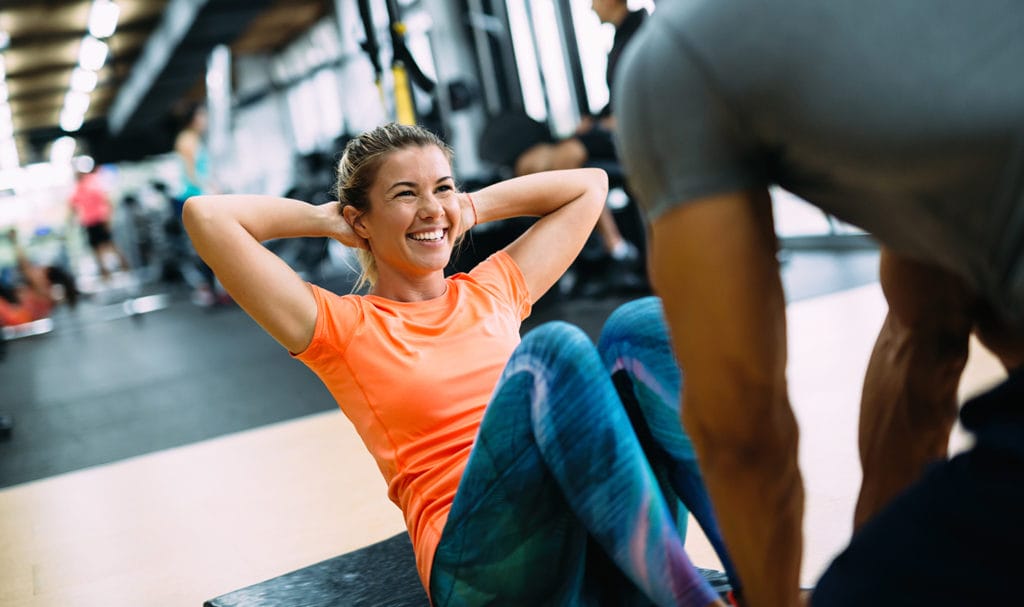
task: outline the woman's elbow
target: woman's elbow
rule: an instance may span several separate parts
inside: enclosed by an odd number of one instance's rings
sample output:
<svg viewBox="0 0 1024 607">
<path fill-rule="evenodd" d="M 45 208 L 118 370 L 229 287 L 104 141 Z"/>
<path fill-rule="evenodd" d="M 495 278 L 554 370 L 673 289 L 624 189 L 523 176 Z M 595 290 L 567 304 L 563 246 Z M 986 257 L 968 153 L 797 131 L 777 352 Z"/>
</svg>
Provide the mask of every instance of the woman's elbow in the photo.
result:
<svg viewBox="0 0 1024 607">
<path fill-rule="evenodd" d="M 585 169 L 589 173 L 588 177 L 591 184 L 591 188 L 595 189 L 602 199 L 606 198 L 609 188 L 609 179 L 607 173 L 604 169 L 593 167 L 589 167 Z"/>
<path fill-rule="evenodd" d="M 595 168 L 587 168 L 586 171 L 590 172 L 588 179 L 587 195 L 585 197 L 589 204 L 590 209 L 595 215 L 595 221 L 605 206 L 609 190 L 607 173 L 603 169 Z"/>
</svg>

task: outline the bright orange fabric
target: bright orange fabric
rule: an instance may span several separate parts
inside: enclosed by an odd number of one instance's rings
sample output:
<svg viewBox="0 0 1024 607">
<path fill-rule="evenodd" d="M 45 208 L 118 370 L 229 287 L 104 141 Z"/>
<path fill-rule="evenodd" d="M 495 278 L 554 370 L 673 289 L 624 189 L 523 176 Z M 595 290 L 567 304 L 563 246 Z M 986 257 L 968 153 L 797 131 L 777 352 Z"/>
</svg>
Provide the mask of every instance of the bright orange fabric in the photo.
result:
<svg viewBox="0 0 1024 607">
<path fill-rule="evenodd" d="M 528 289 L 519 268 L 508 254 L 498 251 L 467 274 L 448 277 L 445 295 L 425 302 L 403 303 L 372 296 L 336 295 L 313 285 L 319 313 L 311 346 L 296 356 L 319 376 L 357 430 L 385 477 L 390 499 L 402 509 L 415 552 L 419 574 L 428 593 L 432 560 L 488 400 L 508 359 L 520 340 L 520 323 L 530 312 Z"/>
<path fill-rule="evenodd" d="M 0 326 L 13 326 L 30 322 L 48 317 L 52 308 L 52 303 L 24 286 L 16 290 L 20 303 L 14 304 L 0 297 Z"/>
</svg>

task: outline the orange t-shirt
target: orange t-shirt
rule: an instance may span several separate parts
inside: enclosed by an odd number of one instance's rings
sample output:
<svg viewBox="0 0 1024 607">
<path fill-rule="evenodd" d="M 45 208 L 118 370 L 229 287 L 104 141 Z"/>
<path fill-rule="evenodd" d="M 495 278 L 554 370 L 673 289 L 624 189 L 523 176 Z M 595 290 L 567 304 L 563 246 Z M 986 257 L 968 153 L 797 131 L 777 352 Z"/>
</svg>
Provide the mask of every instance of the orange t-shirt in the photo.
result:
<svg viewBox="0 0 1024 607">
<path fill-rule="evenodd" d="M 424 302 L 398 302 L 375 296 L 337 295 L 313 285 L 312 289 L 319 310 L 312 344 L 297 357 L 319 376 L 357 430 L 387 481 L 389 498 L 402 509 L 415 552 L 419 574 L 428 592 L 433 557 L 487 404 L 508 359 L 520 340 L 520 326 L 531 310 L 528 289 L 520 269 L 508 254 L 500 250 L 469 272 L 448 277 L 445 295 Z"/>
</svg>

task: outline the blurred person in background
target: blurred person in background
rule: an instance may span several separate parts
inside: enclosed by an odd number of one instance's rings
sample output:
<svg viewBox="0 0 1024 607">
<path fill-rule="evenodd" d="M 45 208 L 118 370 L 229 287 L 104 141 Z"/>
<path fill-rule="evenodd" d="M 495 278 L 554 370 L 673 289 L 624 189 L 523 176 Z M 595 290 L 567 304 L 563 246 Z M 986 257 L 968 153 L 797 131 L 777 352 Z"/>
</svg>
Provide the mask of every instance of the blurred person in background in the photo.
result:
<svg viewBox="0 0 1024 607">
<path fill-rule="evenodd" d="M 17 230 L 12 228 L 5 235 L 14 248 L 16 260 L 15 272 L 4 272 L 0 281 L 0 326 L 12 326 L 27 323 L 49 317 L 54 306 L 65 300 L 72 308 L 77 306 L 79 293 L 73 277 L 64 269 L 55 265 L 38 265 L 31 261 L 18 239 Z"/>
<path fill-rule="evenodd" d="M 203 104 L 194 104 L 187 109 L 184 115 L 183 125 L 175 139 L 174 150 L 180 166 L 180 178 L 176 188 L 172 189 L 172 202 L 176 218 L 181 219 L 184 202 L 189 198 L 205 194 L 216 194 L 220 192 L 213 180 L 209 152 L 206 141 L 208 126 L 208 112 Z M 194 289 L 191 298 L 196 305 L 207 307 L 228 301 L 227 295 L 219 288 L 214 273 L 205 262 L 189 250 L 190 262 L 198 272 L 184 271 L 185 278 Z"/>
<path fill-rule="evenodd" d="M 86 231 L 89 246 L 93 254 L 100 275 L 106 284 L 112 275 L 105 262 L 105 258 L 110 255 L 117 259 L 119 271 L 126 271 L 130 269 L 130 265 L 126 257 L 113 241 L 110 224 L 112 209 L 107 191 L 102 183 L 98 167 L 94 165 L 87 170 L 78 172 L 75 187 L 70 200 L 70 206 L 79 223 Z"/>
<path fill-rule="evenodd" d="M 499 164 L 510 166 L 514 175 L 521 176 L 543 171 L 578 168 L 588 166 L 602 168 L 609 173 L 612 185 L 625 185 L 614 141 L 615 119 L 613 112 L 613 87 L 621 55 L 649 14 L 643 9 L 631 11 L 626 0 L 592 0 L 591 8 L 601 23 L 615 27 L 613 44 L 607 56 L 606 81 L 609 92 L 608 103 L 595 114 L 584 116 L 572 136 L 560 139 L 553 137 L 547 126 L 519 113 L 500 117 L 491 126 L 493 137 L 485 136 L 486 145 L 494 149 L 486 152 L 502 159 Z M 609 264 L 602 269 L 600 277 L 592 277 L 590 287 L 581 285 L 583 294 L 601 294 L 618 291 L 628 292 L 647 291 L 648 284 L 643 272 L 644 264 L 637 246 L 625 237 L 610 207 L 606 205 L 601 214 L 596 229 Z"/>
</svg>

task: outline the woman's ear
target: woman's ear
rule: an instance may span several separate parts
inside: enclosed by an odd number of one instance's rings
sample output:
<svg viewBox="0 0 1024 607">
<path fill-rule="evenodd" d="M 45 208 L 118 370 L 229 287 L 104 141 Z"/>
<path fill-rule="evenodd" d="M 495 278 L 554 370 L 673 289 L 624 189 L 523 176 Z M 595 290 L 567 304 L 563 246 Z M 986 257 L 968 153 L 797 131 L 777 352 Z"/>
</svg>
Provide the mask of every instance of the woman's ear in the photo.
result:
<svg viewBox="0 0 1024 607">
<path fill-rule="evenodd" d="M 360 237 L 364 239 L 368 239 L 369 234 L 363 222 L 364 213 L 360 211 L 351 205 L 345 205 L 342 210 L 342 214 L 345 220 L 352 228 L 355 233 Z"/>
</svg>

